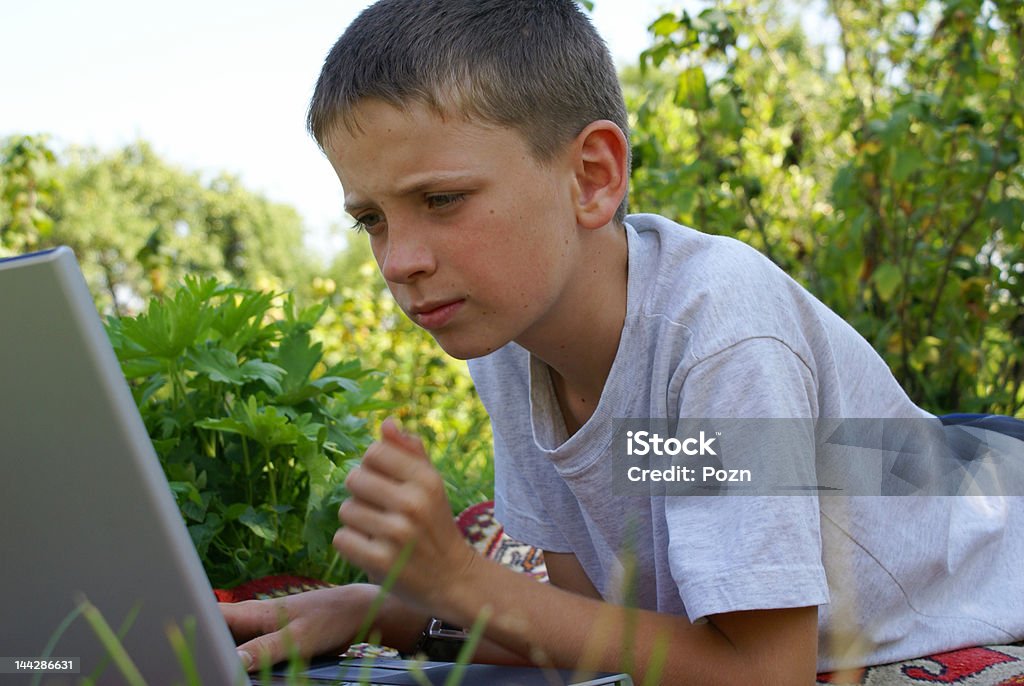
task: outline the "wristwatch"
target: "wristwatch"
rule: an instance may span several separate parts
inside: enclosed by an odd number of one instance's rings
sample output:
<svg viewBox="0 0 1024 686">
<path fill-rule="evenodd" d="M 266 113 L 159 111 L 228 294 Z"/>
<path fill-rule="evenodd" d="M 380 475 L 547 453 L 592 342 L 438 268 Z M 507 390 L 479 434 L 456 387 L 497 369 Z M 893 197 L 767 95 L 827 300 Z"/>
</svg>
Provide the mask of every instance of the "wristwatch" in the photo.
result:
<svg viewBox="0 0 1024 686">
<path fill-rule="evenodd" d="M 454 625 L 448 624 L 437 618 L 431 618 L 423 631 L 414 648 L 414 654 L 425 655 L 430 661 L 449 662 L 454 662 L 467 638 L 469 633 L 464 629 Z"/>
</svg>

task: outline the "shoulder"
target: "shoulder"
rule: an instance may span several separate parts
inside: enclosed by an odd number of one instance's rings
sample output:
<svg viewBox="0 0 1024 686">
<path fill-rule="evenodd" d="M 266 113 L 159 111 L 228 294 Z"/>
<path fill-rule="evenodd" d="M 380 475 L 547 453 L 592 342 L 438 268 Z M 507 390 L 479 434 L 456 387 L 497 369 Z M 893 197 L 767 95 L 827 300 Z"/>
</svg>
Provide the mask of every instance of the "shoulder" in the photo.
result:
<svg viewBox="0 0 1024 686">
<path fill-rule="evenodd" d="M 748 245 L 731 238 L 703 233 L 656 215 L 632 215 L 626 220 L 632 230 L 630 256 L 631 286 L 637 290 L 636 298 L 630 298 L 629 315 L 645 322 L 649 326 L 685 330 L 691 359 L 697 361 L 717 354 L 749 339 L 776 339 L 799 355 L 804 354 L 806 329 L 817 322 L 824 306 L 766 257 Z"/>
</svg>

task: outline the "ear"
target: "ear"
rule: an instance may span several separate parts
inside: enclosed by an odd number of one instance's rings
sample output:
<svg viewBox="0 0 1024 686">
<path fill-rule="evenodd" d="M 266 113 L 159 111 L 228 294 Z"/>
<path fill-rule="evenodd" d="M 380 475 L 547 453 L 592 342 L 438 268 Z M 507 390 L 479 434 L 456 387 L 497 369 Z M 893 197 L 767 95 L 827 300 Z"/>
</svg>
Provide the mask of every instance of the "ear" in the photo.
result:
<svg viewBox="0 0 1024 686">
<path fill-rule="evenodd" d="M 575 177 L 574 196 L 577 221 L 581 227 L 593 229 L 600 228 L 611 222 L 628 189 L 628 143 L 622 131 L 615 123 L 608 120 L 599 120 L 591 123 L 578 135 L 573 144 Z"/>
</svg>

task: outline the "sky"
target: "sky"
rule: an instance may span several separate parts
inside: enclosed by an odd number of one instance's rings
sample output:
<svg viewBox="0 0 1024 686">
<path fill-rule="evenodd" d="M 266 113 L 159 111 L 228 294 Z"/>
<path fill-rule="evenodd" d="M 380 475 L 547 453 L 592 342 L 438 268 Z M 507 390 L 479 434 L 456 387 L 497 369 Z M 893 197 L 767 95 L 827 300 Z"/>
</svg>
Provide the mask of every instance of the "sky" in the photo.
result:
<svg viewBox="0 0 1024 686">
<path fill-rule="evenodd" d="M 84 145 L 112 151 L 138 139 L 147 140 L 165 161 L 208 178 L 224 171 L 238 176 L 247 188 L 296 208 L 304 218 L 312 248 L 328 254 L 342 247 L 348 218 L 343 214 L 341 187 L 328 163 L 304 130 L 306 107 L 325 55 L 342 31 L 368 3 L 361 0 L 180 0 L 170 3 L 117 0 L 41 0 L 37 2 L 0 1 L 0 139 L 14 133 L 47 133 L 58 150 L 68 145 Z M 678 4 L 661 0 L 596 0 L 592 19 L 620 65 L 631 64 L 648 44 L 646 27 L 666 9 L 676 9 Z"/>
</svg>

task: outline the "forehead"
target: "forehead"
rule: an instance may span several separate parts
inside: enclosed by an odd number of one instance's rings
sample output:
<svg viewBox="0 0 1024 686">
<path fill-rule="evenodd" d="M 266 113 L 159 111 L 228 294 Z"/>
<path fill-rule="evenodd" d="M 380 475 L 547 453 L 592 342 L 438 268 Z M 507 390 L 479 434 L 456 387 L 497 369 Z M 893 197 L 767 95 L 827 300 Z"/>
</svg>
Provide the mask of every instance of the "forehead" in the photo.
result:
<svg viewBox="0 0 1024 686">
<path fill-rule="evenodd" d="M 445 115 L 426 105 L 414 102 L 403 109 L 376 99 L 362 101 L 353 109 L 348 125 L 339 121 L 325 141 L 324 149 L 345 189 L 347 199 L 351 193 L 357 196 L 391 191 L 416 183 L 421 176 L 428 178 L 437 175 L 480 175 L 493 174 L 514 164 L 520 167 L 535 163 L 523 136 L 517 130 L 455 115 Z"/>
</svg>

